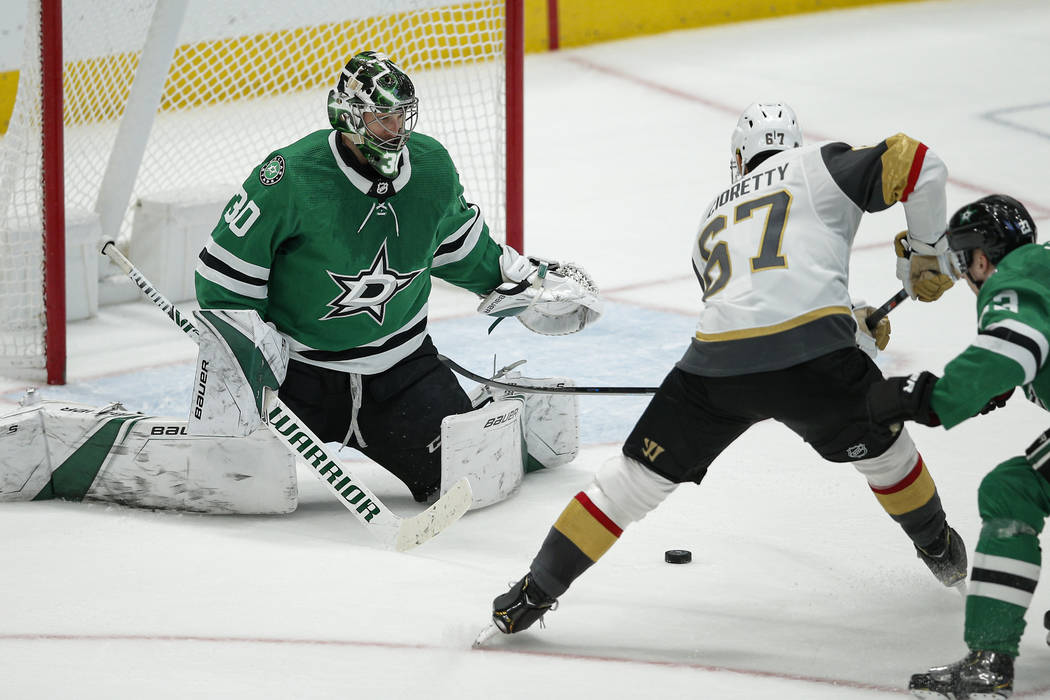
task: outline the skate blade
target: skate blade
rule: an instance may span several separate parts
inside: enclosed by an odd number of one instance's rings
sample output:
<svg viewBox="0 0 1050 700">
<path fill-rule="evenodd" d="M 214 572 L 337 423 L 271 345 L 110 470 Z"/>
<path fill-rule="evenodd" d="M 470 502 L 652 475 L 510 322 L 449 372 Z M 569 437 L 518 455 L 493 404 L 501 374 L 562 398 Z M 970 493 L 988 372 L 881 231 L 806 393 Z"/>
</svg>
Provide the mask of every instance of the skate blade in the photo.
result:
<svg viewBox="0 0 1050 700">
<path fill-rule="evenodd" d="M 965 600 L 969 592 L 968 591 L 967 584 L 965 578 L 952 586 Z"/>
<path fill-rule="evenodd" d="M 472 648 L 481 648 L 487 641 L 500 632 L 499 628 L 493 623 L 491 623 L 480 632 L 472 644 Z"/>
<path fill-rule="evenodd" d="M 951 700 L 951 696 L 943 693 L 932 690 L 924 690 L 912 689 L 910 692 L 913 697 L 920 698 L 926 700 Z"/>
</svg>

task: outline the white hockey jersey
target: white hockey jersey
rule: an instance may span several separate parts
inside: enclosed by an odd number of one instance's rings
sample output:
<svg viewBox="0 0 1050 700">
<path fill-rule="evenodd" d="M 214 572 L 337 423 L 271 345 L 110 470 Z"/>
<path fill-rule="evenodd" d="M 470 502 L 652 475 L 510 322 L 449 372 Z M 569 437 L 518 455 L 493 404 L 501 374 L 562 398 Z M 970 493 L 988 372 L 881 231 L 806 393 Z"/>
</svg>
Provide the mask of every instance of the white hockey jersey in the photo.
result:
<svg viewBox="0 0 1050 700">
<path fill-rule="evenodd" d="M 678 367 L 693 374 L 723 376 L 774 370 L 792 366 L 840 348 L 855 345 L 855 325 L 848 290 L 849 253 L 863 213 L 883 210 L 900 201 L 905 207 L 910 239 L 924 251 L 943 235 L 946 219 L 945 186 L 947 171 L 942 161 L 921 143 L 900 133 L 874 146 L 854 149 L 842 142 L 823 142 L 775 154 L 720 194 L 707 207 L 692 252 L 692 265 L 703 291 L 704 304 L 693 341 Z"/>
</svg>

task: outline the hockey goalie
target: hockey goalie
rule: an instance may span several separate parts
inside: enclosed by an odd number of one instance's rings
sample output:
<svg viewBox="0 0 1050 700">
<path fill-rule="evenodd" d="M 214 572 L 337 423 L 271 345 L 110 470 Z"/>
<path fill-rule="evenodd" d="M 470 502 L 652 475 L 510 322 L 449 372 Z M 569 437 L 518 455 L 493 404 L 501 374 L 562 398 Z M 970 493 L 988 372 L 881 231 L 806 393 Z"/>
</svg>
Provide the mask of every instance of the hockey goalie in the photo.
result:
<svg viewBox="0 0 1050 700">
<path fill-rule="evenodd" d="M 579 331 L 602 315 L 597 288 L 581 267 L 527 257 L 492 239 L 479 207 L 467 200 L 451 155 L 435 138 L 414 131 L 420 105 L 411 79 L 386 55 L 366 50 L 349 59 L 326 101 L 331 129 L 318 130 L 265 156 L 232 197 L 200 255 L 195 274 L 200 347 L 190 414 L 185 422 L 131 414 L 117 405 L 101 408 L 32 401 L 0 421 L 0 501 L 52 497 L 113 500 L 131 505 L 210 512 L 281 513 L 296 508 L 296 459 L 334 486 L 336 465 L 320 464 L 320 443 L 349 445 L 396 476 L 418 502 L 432 502 L 466 477 L 475 508 L 498 503 L 515 491 L 527 468 L 557 466 L 575 457 L 577 440 L 576 400 L 573 396 L 467 393 L 440 360 L 426 327 L 432 275 L 481 297 L 480 312 L 500 319 L 512 316 L 537 334 L 560 335 Z M 274 395 L 289 411 L 277 417 L 265 404 Z M 522 384 L 565 381 L 520 379 Z"/>
<path fill-rule="evenodd" d="M 277 390 L 287 371 L 287 341 L 252 310 L 203 310 L 194 312 L 200 343 L 188 419 L 160 418 L 129 411 L 117 402 L 100 408 L 70 402 L 41 400 L 35 391 L 28 391 L 18 408 L 0 419 L 0 502 L 53 499 L 110 501 L 130 506 L 218 514 L 279 514 L 294 511 L 297 505 L 296 457 L 309 462 L 310 452 L 294 452 L 272 432 L 276 430 L 296 444 L 296 424 L 283 416 L 272 426 L 263 404 L 264 388 Z M 432 444 L 441 446 L 439 488 L 430 501 L 465 476 L 471 485 L 474 509 L 502 501 L 516 490 L 527 471 L 564 464 L 576 456 L 578 441 L 577 398 L 572 395 L 519 394 L 480 387 L 469 394 L 472 411 L 446 416 Z M 526 386 L 572 385 L 566 378 L 536 379 L 505 370 L 498 375 Z"/>
</svg>

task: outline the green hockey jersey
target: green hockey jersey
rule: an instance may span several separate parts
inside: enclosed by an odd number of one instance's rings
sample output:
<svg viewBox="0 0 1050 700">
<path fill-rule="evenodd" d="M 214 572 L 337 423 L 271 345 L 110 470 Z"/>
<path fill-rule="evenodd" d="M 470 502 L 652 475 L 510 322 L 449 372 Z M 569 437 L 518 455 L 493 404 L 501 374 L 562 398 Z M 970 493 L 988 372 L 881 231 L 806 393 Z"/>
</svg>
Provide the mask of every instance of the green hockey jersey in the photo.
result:
<svg viewBox="0 0 1050 700">
<path fill-rule="evenodd" d="M 976 414 L 991 398 L 1018 386 L 1023 386 L 1026 396 L 1045 409 L 1050 405 L 1050 372 L 1047 361 L 1050 344 L 1050 244 L 1025 244 L 1003 257 L 993 274 L 983 284 L 977 297 L 978 335 L 971 345 L 947 365 L 943 377 L 935 383 L 931 405 L 947 429 Z"/>
<path fill-rule="evenodd" d="M 292 359 L 348 372 L 371 374 L 386 370 L 420 346 L 426 335 L 431 274 L 478 294 L 486 294 L 502 282 L 499 261 L 501 247 L 491 238 L 478 206 L 465 201 L 458 174 L 447 151 L 435 139 L 415 132 L 404 149 L 399 174 L 392 181 L 357 163 L 335 130 L 317 131 L 269 155 L 232 198 L 199 257 L 195 278 L 197 298 L 202 308 L 253 308 L 288 338 Z"/>
</svg>

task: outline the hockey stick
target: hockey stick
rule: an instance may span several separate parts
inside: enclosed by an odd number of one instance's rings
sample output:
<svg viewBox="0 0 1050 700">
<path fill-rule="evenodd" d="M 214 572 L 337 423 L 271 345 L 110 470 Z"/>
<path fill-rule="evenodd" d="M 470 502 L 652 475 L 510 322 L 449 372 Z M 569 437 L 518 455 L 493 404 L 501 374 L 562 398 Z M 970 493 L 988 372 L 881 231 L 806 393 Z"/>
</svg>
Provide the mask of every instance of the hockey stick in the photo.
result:
<svg viewBox="0 0 1050 700">
<path fill-rule="evenodd" d="M 466 369 L 446 356 L 438 354 L 438 359 L 453 371 L 468 379 L 487 386 L 523 393 L 552 394 L 607 394 L 630 395 L 646 395 L 656 393 L 657 387 L 623 387 L 585 386 L 533 387 L 490 379 Z"/>
<path fill-rule="evenodd" d="M 870 330 L 874 330 L 878 323 L 901 303 L 910 297 L 904 289 L 901 289 L 892 297 L 871 313 L 866 319 L 865 323 Z"/>
<path fill-rule="evenodd" d="M 308 466 L 323 485 L 378 539 L 398 551 L 406 551 L 430 539 L 460 518 L 473 503 L 470 485 L 464 477 L 424 512 L 410 518 L 403 518 L 393 513 L 346 466 L 330 456 L 322 441 L 281 401 L 273 390 L 264 387 L 263 400 L 266 425 L 286 448 Z M 155 305 L 198 344 L 199 332 L 192 322 L 180 314 L 171 302 L 152 286 L 148 279 L 109 240 L 100 251 L 121 268 Z"/>
</svg>

